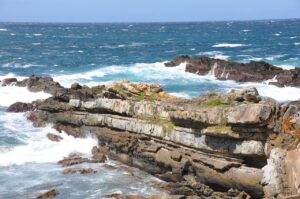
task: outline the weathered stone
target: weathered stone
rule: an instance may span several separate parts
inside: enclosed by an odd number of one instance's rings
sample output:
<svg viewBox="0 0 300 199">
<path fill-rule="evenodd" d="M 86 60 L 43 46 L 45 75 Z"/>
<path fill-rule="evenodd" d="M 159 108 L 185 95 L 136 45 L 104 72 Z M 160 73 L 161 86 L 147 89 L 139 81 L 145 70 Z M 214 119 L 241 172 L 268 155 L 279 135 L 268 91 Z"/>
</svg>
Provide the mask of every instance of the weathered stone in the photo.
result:
<svg viewBox="0 0 300 199">
<path fill-rule="evenodd" d="M 37 199 L 44 199 L 55 198 L 58 194 L 59 196 L 59 192 L 57 190 L 53 189 L 50 190 L 37 196 Z"/>
<path fill-rule="evenodd" d="M 227 120 L 229 124 L 262 124 L 266 123 L 271 116 L 272 112 L 272 107 L 262 104 L 241 104 L 243 105 L 236 106 L 229 109 L 228 114 Z"/>
<path fill-rule="evenodd" d="M 91 168 L 67 168 L 63 170 L 63 174 L 68 174 L 66 175 L 75 174 L 88 175 L 97 173 L 97 171 Z"/>
<path fill-rule="evenodd" d="M 48 133 L 47 136 L 48 139 L 54 142 L 58 142 L 62 140 L 63 138 L 61 136 L 50 133 Z"/>
</svg>

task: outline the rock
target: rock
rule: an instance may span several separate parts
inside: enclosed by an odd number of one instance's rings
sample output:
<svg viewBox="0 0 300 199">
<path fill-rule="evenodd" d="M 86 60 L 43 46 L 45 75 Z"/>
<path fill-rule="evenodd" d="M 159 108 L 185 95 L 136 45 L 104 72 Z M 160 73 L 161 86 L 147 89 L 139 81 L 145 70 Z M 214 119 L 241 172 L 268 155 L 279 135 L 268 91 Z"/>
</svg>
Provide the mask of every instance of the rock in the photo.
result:
<svg viewBox="0 0 300 199">
<path fill-rule="evenodd" d="M 101 152 L 99 148 L 95 146 L 94 148 L 93 146 L 92 152 L 93 156 L 92 157 L 94 161 L 98 163 L 102 163 L 106 161 L 107 159 L 106 155 L 105 155 L 102 153 Z"/>
<path fill-rule="evenodd" d="M 63 138 L 61 136 L 50 133 L 48 133 L 47 136 L 48 139 L 54 142 L 58 142 L 62 140 Z"/>
<path fill-rule="evenodd" d="M 64 167 L 80 164 L 85 163 L 102 163 L 106 161 L 107 159 L 105 155 L 99 152 L 95 153 L 94 152 L 92 159 L 83 157 L 82 156 L 81 154 L 75 153 L 70 154 L 69 156 L 64 158 L 64 159 L 59 161 L 58 164 L 62 165 Z"/>
<path fill-rule="evenodd" d="M 63 174 L 76 174 L 78 173 L 82 175 L 86 175 L 93 174 L 97 173 L 97 171 L 91 168 L 67 168 L 63 170 Z"/>
<path fill-rule="evenodd" d="M 57 190 L 53 189 L 52 189 L 48 191 L 39 195 L 38 197 L 37 195 L 37 199 L 44 199 L 55 198 L 58 194 L 59 196 L 59 192 Z"/>
<path fill-rule="evenodd" d="M 71 85 L 71 89 L 78 90 L 78 89 L 82 89 L 82 86 L 78 83 L 74 83 Z"/>
<path fill-rule="evenodd" d="M 247 101 L 257 103 L 261 100 L 261 97 L 260 97 L 256 88 L 248 88 L 244 89 L 238 90 L 235 89 L 230 92 L 229 95 L 232 98 L 236 101 L 240 102 Z"/>
<path fill-rule="evenodd" d="M 276 67 L 272 65 L 265 62 L 260 62 L 252 61 L 249 63 L 241 63 L 228 61 L 206 57 L 198 57 L 180 56 L 171 61 L 165 64 L 166 67 L 173 67 L 183 63 L 187 63 L 186 67 L 186 71 L 192 73 L 200 75 L 206 75 L 210 74 L 215 76 L 218 80 L 233 80 L 239 82 L 261 82 L 276 78 L 275 86 L 300 86 L 300 69 L 284 70 L 282 68 Z"/>
<path fill-rule="evenodd" d="M 230 108 L 228 112 L 228 116 L 227 120 L 229 124 L 265 124 L 267 123 L 271 116 L 273 107 L 269 106 L 270 105 L 258 104 L 244 104 Z"/>
<path fill-rule="evenodd" d="M 3 79 L 1 83 L 3 87 L 4 86 L 7 86 L 12 85 L 12 84 L 17 82 L 17 79 L 15 78 L 5 78 L 7 79 Z"/>
<path fill-rule="evenodd" d="M 35 105 L 31 103 L 27 103 L 17 102 L 13 104 L 8 107 L 7 111 L 10 112 L 22 112 L 33 111 L 35 109 Z"/>
</svg>

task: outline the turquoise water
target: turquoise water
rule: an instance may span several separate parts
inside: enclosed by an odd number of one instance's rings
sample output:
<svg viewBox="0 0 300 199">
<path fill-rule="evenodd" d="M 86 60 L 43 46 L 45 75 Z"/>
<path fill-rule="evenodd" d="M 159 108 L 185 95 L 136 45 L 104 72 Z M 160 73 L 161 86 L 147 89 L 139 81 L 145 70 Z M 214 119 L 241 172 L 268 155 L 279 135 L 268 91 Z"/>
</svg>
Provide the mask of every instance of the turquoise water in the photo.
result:
<svg viewBox="0 0 300 199">
<path fill-rule="evenodd" d="M 300 99 L 300 88 L 279 88 L 263 83 L 245 83 L 241 84 L 231 81 L 217 81 L 212 75 L 202 76 L 186 73 L 184 64 L 173 68 L 165 68 L 163 63 L 185 53 L 191 56 L 202 55 L 241 62 L 258 61 L 265 61 L 286 69 L 300 67 L 300 20 L 276 21 L 215 22 L 189 23 L 116 24 L 32 24 L 0 23 L 0 80 L 6 77 L 14 77 L 23 78 L 33 74 L 46 76 L 50 75 L 64 86 L 70 86 L 74 81 L 89 85 L 106 84 L 123 79 L 128 79 L 134 82 L 160 83 L 171 94 L 188 98 L 196 97 L 209 91 L 225 92 L 233 88 L 241 88 L 251 86 L 257 87 L 261 95 L 281 101 L 295 100 Z M 121 192 L 125 194 L 153 194 L 161 192 L 151 185 L 157 180 L 137 170 L 135 176 L 126 175 L 126 170 L 121 165 L 117 165 L 118 170 L 111 170 L 100 165 L 96 166 L 100 171 L 98 174 L 89 176 L 65 176 L 61 174 L 62 169 L 54 163 L 75 150 L 89 156 L 92 146 L 96 145 L 96 139 L 91 137 L 84 140 L 78 140 L 63 134 L 64 140 L 60 143 L 52 143 L 45 137 L 48 132 L 58 134 L 51 127 L 35 128 L 26 120 L 24 114 L 6 113 L 6 108 L 11 104 L 17 101 L 30 102 L 36 99 L 50 97 L 44 93 L 33 94 L 22 88 L 18 88 L 13 87 L 0 87 L 0 184 L 0 198 L 21 198 L 25 195 L 31 197 L 38 191 L 48 188 L 57 188 L 61 193 L 60 198 L 95 198 L 115 192 Z"/>
</svg>

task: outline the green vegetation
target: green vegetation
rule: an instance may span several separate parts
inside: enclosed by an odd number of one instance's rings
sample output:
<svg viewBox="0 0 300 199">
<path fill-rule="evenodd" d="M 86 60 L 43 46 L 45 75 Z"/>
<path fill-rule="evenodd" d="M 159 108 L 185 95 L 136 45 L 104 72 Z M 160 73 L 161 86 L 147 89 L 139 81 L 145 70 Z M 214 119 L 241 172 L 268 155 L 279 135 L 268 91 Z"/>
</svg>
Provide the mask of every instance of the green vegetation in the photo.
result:
<svg viewBox="0 0 300 199">
<path fill-rule="evenodd" d="M 211 99 L 209 102 L 204 103 L 203 105 L 207 107 L 219 107 L 224 108 L 229 107 L 229 104 L 223 104 L 220 99 L 216 98 Z"/>
<path fill-rule="evenodd" d="M 208 129 L 207 130 L 211 132 L 222 133 L 230 133 L 231 131 L 231 127 L 229 126 L 210 126 L 206 128 Z"/>
<path fill-rule="evenodd" d="M 157 93 L 151 93 L 151 95 L 146 95 L 145 92 L 142 92 L 134 98 L 138 101 L 143 101 L 145 100 L 153 102 L 158 100 L 159 96 Z"/>
</svg>

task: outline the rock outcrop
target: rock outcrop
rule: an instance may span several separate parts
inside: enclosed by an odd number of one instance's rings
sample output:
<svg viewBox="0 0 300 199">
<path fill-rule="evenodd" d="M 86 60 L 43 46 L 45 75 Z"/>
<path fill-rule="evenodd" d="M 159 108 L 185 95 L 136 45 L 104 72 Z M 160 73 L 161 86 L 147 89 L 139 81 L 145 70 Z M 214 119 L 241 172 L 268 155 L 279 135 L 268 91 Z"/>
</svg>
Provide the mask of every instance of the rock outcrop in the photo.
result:
<svg viewBox="0 0 300 199">
<path fill-rule="evenodd" d="M 180 56 L 175 59 L 165 64 L 166 67 L 173 67 L 178 65 L 182 63 L 186 63 L 186 72 L 188 72 L 200 75 L 214 75 L 217 79 L 222 80 L 233 80 L 239 82 L 261 82 L 271 80 L 273 80 L 268 83 L 281 87 L 285 86 L 289 86 L 300 87 L 300 68 L 290 70 L 286 70 L 272 65 L 265 62 L 260 62 L 252 61 L 249 63 L 241 63 L 228 61 L 206 57 L 198 57 Z"/>
<path fill-rule="evenodd" d="M 32 121 L 35 126 L 43 126 L 51 122 L 58 131 L 63 131 L 76 137 L 84 137 L 89 134 L 97 136 L 99 140 L 99 146 L 93 149 L 93 155 L 92 159 L 73 154 L 59 162 L 62 166 L 68 166 L 85 162 L 105 162 L 106 156 L 131 166 L 139 168 L 164 180 L 169 183 L 169 193 L 173 195 L 196 196 L 203 198 L 247 198 L 249 193 L 253 198 L 275 198 L 286 197 L 300 194 L 299 162 L 300 102 L 292 102 L 288 104 L 280 104 L 270 99 L 261 98 L 254 87 L 241 90 L 234 90 L 226 94 L 211 93 L 196 99 L 188 100 L 174 97 L 163 92 L 162 88 L 157 85 L 133 84 L 127 81 L 119 82 L 109 86 L 87 87 L 76 84 L 69 88 L 63 88 L 52 80 L 34 77 L 29 77 L 35 80 L 23 80 L 22 82 L 35 82 L 26 84 L 29 90 L 50 92 L 53 96 L 43 101 L 39 100 L 32 103 L 35 108 L 28 115 L 28 119 Z M 75 171 L 69 170 L 65 173 L 81 173 L 86 171 L 80 169 Z M 16 82 L 17 86 L 25 83 Z M 275 70 L 270 65 L 270 71 Z M 22 107 L 16 109 L 22 112 Z"/>
</svg>

